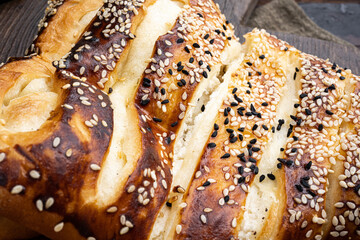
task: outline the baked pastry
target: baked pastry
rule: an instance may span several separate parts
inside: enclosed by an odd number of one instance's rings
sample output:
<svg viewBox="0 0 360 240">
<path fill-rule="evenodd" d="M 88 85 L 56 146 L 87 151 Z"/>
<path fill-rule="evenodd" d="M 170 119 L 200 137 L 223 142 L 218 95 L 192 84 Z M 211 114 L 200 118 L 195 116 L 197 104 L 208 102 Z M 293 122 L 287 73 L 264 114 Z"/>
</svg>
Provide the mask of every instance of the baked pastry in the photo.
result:
<svg viewBox="0 0 360 240">
<path fill-rule="evenodd" d="M 0 68 L 0 99 L 2 103 L 0 133 L 0 215 L 53 239 L 333 239 L 355 239 L 359 237 L 359 169 L 357 140 L 359 77 L 329 62 L 304 53 L 262 30 L 255 30 L 245 36 L 246 42 L 241 46 L 234 34 L 233 29 L 212 0 L 131 0 L 106 0 L 101 7 L 99 1 L 84 0 L 76 3 L 82 9 L 77 18 L 87 15 L 79 26 L 69 13 L 72 1 L 54 2 L 57 12 L 30 49 L 30 59 L 11 62 Z M 69 21 L 64 34 L 65 47 L 58 40 L 52 44 L 50 39 L 59 39 L 62 29 L 53 24 Z M 83 10 L 81 6 L 92 6 L 100 11 Z"/>
<path fill-rule="evenodd" d="M 39 34 L 35 37 L 34 42 L 25 54 L 27 58 L 31 55 L 33 59 L 17 61 L 13 63 L 9 63 L 2 70 L 2 80 L 5 81 L 9 76 L 20 79 L 17 81 L 11 81 L 7 83 L 12 85 L 12 91 L 8 92 L 3 102 L 4 105 L 8 105 L 11 99 L 18 95 L 25 95 L 34 91 L 45 91 L 47 87 L 43 80 L 53 75 L 56 69 L 50 64 L 55 60 L 66 54 L 77 41 L 87 26 L 103 3 L 101 0 L 93 1 L 88 0 L 76 1 L 71 0 L 63 1 L 55 1 L 49 1 L 44 17 L 39 24 Z M 19 239 L 27 239 L 36 236 L 37 234 L 7 219 L 0 219 L 0 239 L 8 240 Z M 43 96 L 38 100 L 40 100 L 29 106 L 19 110 L 26 115 L 30 107 L 37 108 L 39 107 L 46 108 L 47 101 L 42 102 Z M 13 126 L 26 128 L 26 126 L 22 126 L 23 120 L 19 118 L 19 112 L 15 111 L 12 116 L 7 116 L 13 119 L 7 122 L 12 122 Z M 32 118 L 28 120 L 36 125 L 36 113 L 32 113 Z M 39 65 L 46 65 L 47 69 L 38 70 Z M 32 98 L 30 95 L 19 100 L 26 102 L 28 98 Z M 11 115 L 12 108 L 7 108 L 7 112 Z M 30 71 L 34 67 L 37 72 Z M 28 87 L 21 92 L 28 84 Z M 63 27 L 58 28 L 59 24 Z M 28 71 L 23 70 L 23 68 L 27 69 Z M 6 111 L 4 107 L 2 111 Z M 42 117 L 47 118 L 47 116 Z"/>
</svg>

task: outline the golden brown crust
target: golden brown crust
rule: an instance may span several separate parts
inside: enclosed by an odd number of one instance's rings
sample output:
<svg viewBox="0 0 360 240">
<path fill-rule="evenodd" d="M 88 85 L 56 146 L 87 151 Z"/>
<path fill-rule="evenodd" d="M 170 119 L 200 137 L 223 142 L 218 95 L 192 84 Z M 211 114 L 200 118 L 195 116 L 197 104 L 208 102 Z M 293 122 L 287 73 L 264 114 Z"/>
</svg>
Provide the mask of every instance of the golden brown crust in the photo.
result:
<svg viewBox="0 0 360 240">
<path fill-rule="evenodd" d="M 103 3 L 101 0 L 49 0 L 47 9 L 46 9 L 44 18 L 40 22 L 38 26 L 38 33 L 35 38 L 33 43 L 26 52 L 25 55 L 31 56 L 35 55 L 39 55 L 51 62 L 60 58 L 69 51 L 73 44 L 75 44 L 95 14 L 96 10 L 100 8 Z"/>
<path fill-rule="evenodd" d="M 90 238 L 94 237 L 99 239 L 118 238 L 130 231 L 125 237 L 132 239 L 134 235 L 146 237 L 152 224 L 151 215 L 156 216 L 156 210 L 164 203 L 170 178 L 169 161 L 159 162 L 168 157 L 166 150 L 160 157 L 161 148 L 155 146 L 163 143 L 163 132 L 158 136 L 157 126 L 151 127 L 143 118 L 139 128 L 144 132 L 142 141 L 144 154 L 138 161 L 138 166 L 129 179 L 127 184 L 128 190 L 122 194 L 116 202 L 105 208 L 99 208 L 95 202 L 88 199 L 96 195 L 97 181 L 104 157 L 108 150 L 113 128 L 111 103 L 107 95 L 92 85 L 78 80 L 76 69 L 70 69 L 65 72 L 57 72 L 54 89 L 58 89 L 60 83 L 64 83 L 63 89 L 60 93 L 59 105 L 49 119 L 38 131 L 29 133 L 10 133 L 5 131 L 2 137 L 4 142 L 1 147 L 2 161 L 2 184 L 7 190 L 2 189 L 4 207 L 1 211 L 4 215 L 17 220 L 32 228 L 54 239 L 73 238 Z M 23 73 L 14 72 L 14 76 L 7 74 L 12 78 L 3 82 L 12 81 L 16 83 L 22 74 L 26 74 L 31 71 L 23 64 L 19 68 Z M 112 36 L 102 42 L 104 46 L 115 44 L 118 38 Z M 9 212 L 13 204 L 17 205 L 20 201 L 25 203 L 24 208 Z M 9 67 L 5 66 L 2 70 L 10 69 L 19 63 L 15 62 Z M 136 187 L 137 192 L 130 194 L 129 188 Z M 140 190 L 140 184 L 146 184 L 146 191 Z M 134 3 L 140 8 L 144 1 L 139 1 Z M 25 216 L 26 212 L 34 213 L 32 217 Z M 39 220 L 39 224 L 32 225 L 35 219 Z M 142 16 L 138 16 L 136 22 L 141 21 Z M 123 9 L 125 5 L 120 5 L 119 9 Z M 108 9 L 109 2 L 103 9 Z M 73 66 L 71 60 L 68 65 Z M 49 75 L 54 78 L 50 70 Z M 21 173 L 17 170 L 21 166 Z M 156 199 L 150 202 L 151 197 Z M 147 1 L 147 5 L 153 1 Z"/>
<path fill-rule="evenodd" d="M 331 187 L 337 189 L 333 192 L 334 196 L 330 200 L 329 207 L 334 209 L 332 215 L 328 218 L 330 227 L 328 231 L 327 239 L 357 239 L 360 235 L 360 220 L 359 216 L 360 202 L 360 197 L 359 166 L 359 155 L 358 148 L 360 147 L 359 142 L 359 108 L 360 78 L 351 74 L 348 70 L 343 73 L 346 78 L 351 80 L 347 82 L 350 86 L 347 90 L 350 91 L 349 108 L 345 117 L 345 121 L 342 125 L 340 133 L 340 143 L 341 149 L 340 151 L 342 155 L 338 157 L 338 161 L 335 167 L 335 182 L 330 182 L 336 185 Z"/>
<path fill-rule="evenodd" d="M 8 117 L 0 120 L 0 214 L 18 222 L 53 239 L 148 239 L 163 207 L 171 207 L 177 195 L 184 194 L 177 207 L 181 209 L 176 222 L 162 227 L 171 229 L 176 226 L 174 239 L 232 239 L 243 238 L 239 234 L 242 223 L 248 221 L 244 216 L 250 190 L 273 134 L 282 124 L 277 115 L 283 89 L 289 76 L 278 58 L 292 54 L 298 59 L 299 51 L 274 36 L 255 30 L 252 35 L 260 34 L 264 39 L 253 39 L 256 47 L 246 49 L 246 57 L 231 77 L 227 95 L 216 119 L 216 124 L 200 159 L 193 159 L 200 162 L 188 190 L 176 185 L 173 190 L 173 157 L 175 137 L 186 114 L 189 103 L 193 103 L 200 83 L 219 77 L 213 72 L 221 72 L 222 56 L 234 37 L 232 25 L 228 24 L 212 0 L 190 0 L 170 31 L 157 40 L 151 60 L 141 79 L 140 85 L 122 109 L 123 113 L 137 123 L 131 129 L 136 131 L 136 159 L 131 159 L 122 150 L 116 151 L 115 161 L 130 160 L 131 172 L 117 176 L 123 180 L 112 193 L 111 201 L 96 198 L 101 196 L 102 175 L 113 174 L 103 170 L 108 161 L 112 144 L 121 145 L 115 139 L 116 102 L 109 96 L 115 83 L 122 81 L 120 74 L 132 45 L 133 34 L 143 19 L 146 8 L 156 0 L 106 1 L 90 25 L 85 24 L 57 29 L 56 24 L 75 22 L 99 7 L 99 1 L 91 0 L 54 1 L 39 29 L 42 35 L 35 41 L 34 49 L 40 49 L 40 56 L 8 63 L 0 69 L 0 101 L 4 106 L 0 115 Z M 356 238 L 360 235 L 359 200 L 359 115 L 358 104 L 360 85 L 357 81 L 352 97 L 352 106 L 345 117 L 346 106 L 343 96 L 350 73 L 328 62 L 306 54 L 300 54 L 301 63 L 293 78 L 301 85 L 296 111 L 288 130 L 287 142 L 276 170 L 260 176 L 260 183 L 266 177 L 280 186 L 276 196 L 280 203 L 274 201 L 268 219 L 279 221 L 272 230 L 264 229 L 257 236 L 261 239 L 276 233 L 276 239 L 295 239 Z M 19 126 L 19 120 L 29 121 L 31 115 L 40 115 L 47 110 L 50 116 L 36 131 L 11 127 L 7 121 Z M 31 81 L 45 79 L 48 89 L 28 94 L 22 91 Z M 61 42 L 74 43 L 80 38 L 71 51 L 54 64 L 57 68 L 56 74 L 49 62 L 58 54 L 65 54 L 70 46 L 61 46 Z M 333 187 L 328 180 L 339 185 L 332 197 L 328 190 Z M 343 118 L 350 122 L 338 135 Z M 51 36 L 65 35 L 51 44 Z M 272 222 L 265 221 L 265 228 L 272 227 Z M 135 91 L 135 83 L 125 90 Z M 340 172 L 338 181 L 333 178 Z M 327 222 L 331 217 L 332 225 Z"/>
<path fill-rule="evenodd" d="M 221 62 L 221 53 L 229 43 L 230 40 L 234 38 L 234 34 L 232 26 L 226 22 L 220 11 L 211 0 L 202 1 L 192 0 L 177 20 L 173 28 L 166 34 L 160 37 L 155 45 L 153 56 L 142 78 L 136 98 L 136 102 L 138 106 L 144 108 L 152 118 L 165 128 L 175 132 L 185 115 L 187 107 L 199 82 L 206 81 L 211 74 L 212 67 Z"/>
<path fill-rule="evenodd" d="M 35 216 L 40 217 L 42 211 L 52 212 L 62 216 L 65 222 L 71 222 L 79 217 L 79 212 L 84 211 L 83 200 L 81 196 L 84 192 L 93 192 L 98 173 L 93 166 L 100 166 L 110 140 L 112 130 L 112 111 L 108 97 L 92 86 L 69 79 L 69 84 L 64 87 L 59 107 L 54 111 L 54 115 L 36 132 L 18 133 L 8 133 L 4 128 L 1 139 L 1 152 L 3 156 L 3 160 L 0 165 L 2 193 L 5 189 L 14 196 L 1 199 L 1 214 L 14 219 L 14 210 L 9 216 L 9 210 L 21 202 L 29 201 L 34 205 L 29 209 L 19 209 L 15 211 L 21 214 L 28 212 L 33 212 Z M 41 230 L 51 236 L 55 234 L 50 232 L 56 223 L 50 220 L 45 226 L 37 225 L 35 229 L 45 228 Z M 86 227 L 87 231 L 91 231 L 91 218 L 83 219 L 81 224 Z M 88 127 L 86 121 L 91 121 L 92 127 Z M 107 107 L 102 107 L 101 102 L 106 103 Z M 72 223 L 78 227 L 78 220 Z M 23 222 L 30 227 L 30 222 Z"/>
<path fill-rule="evenodd" d="M 328 62 L 306 54 L 301 54 L 302 64 L 300 71 L 301 90 L 299 94 L 299 103 L 297 106 L 297 112 L 293 119 L 296 123 L 295 127 L 290 125 L 288 133 L 289 138 L 284 152 L 284 156 L 279 160 L 284 166 L 285 187 L 284 191 L 286 194 L 286 206 L 282 215 L 282 225 L 278 237 L 282 239 L 302 239 L 306 238 L 317 239 L 322 239 L 324 234 L 322 227 L 326 222 L 327 212 L 325 207 L 328 187 L 327 181 L 329 172 L 332 172 L 331 168 L 338 154 L 336 147 L 339 141 L 338 130 L 341 123 L 341 118 L 345 111 L 345 105 L 343 101 L 344 82 L 337 76 L 336 71 L 338 67 Z"/>
<path fill-rule="evenodd" d="M 143 18 L 144 14 L 144 9 L 148 6 L 154 3 L 154 0 L 140 0 L 132 2 L 129 7 L 126 1 L 115 4 L 108 0 L 98 12 L 97 16 L 82 37 L 65 57 L 53 63 L 58 69 L 58 71 L 64 74 L 66 73 L 70 76 L 85 80 L 92 84 L 102 89 L 109 89 L 104 85 L 112 85 L 118 76 L 110 76 L 111 72 L 116 68 L 117 63 L 126 58 L 128 52 L 130 47 L 130 42 L 136 37 L 133 33 Z"/>
<path fill-rule="evenodd" d="M 243 217 L 245 201 L 253 179 L 259 172 L 258 167 L 265 147 L 271 138 L 276 122 L 276 112 L 286 79 L 284 70 L 279 65 L 270 49 L 274 49 L 278 57 L 286 53 L 282 47 L 291 47 L 272 37 L 270 42 L 267 36 L 265 41 L 261 41 L 263 47 L 255 48 L 250 44 L 251 48 L 237 68 L 232 74 L 228 89 L 227 96 L 219 112 L 214 129 L 208 141 L 199 166 L 191 185 L 186 201 L 186 206 L 183 211 L 180 225 L 182 230 L 176 238 L 183 239 L 191 238 L 204 239 L 226 239 L 237 238 L 238 226 Z M 253 38 L 257 37 L 258 32 L 253 32 Z"/>
</svg>

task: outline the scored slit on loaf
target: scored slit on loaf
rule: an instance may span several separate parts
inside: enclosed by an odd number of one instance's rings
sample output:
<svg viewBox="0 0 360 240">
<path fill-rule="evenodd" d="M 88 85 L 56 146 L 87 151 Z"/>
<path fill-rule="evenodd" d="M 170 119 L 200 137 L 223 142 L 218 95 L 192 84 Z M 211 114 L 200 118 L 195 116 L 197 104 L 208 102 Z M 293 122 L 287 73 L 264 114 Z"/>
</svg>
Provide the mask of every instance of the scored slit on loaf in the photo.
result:
<svg viewBox="0 0 360 240">
<path fill-rule="evenodd" d="M 233 33 L 233 29 L 212 0 L 137 0 L 77 1 L 52 1 L 53 10 L 49 9 L 47 17 L 40 25 L 40 32 L 28 53 L 31 58 L 8 63 L 0 69 L 0 97 L 2 101 L 0 132 L 0 215 L 53 239 L 350 239 L 359 238 L 359 206 L 358 111 L 359 78 L 334 64 L 302 52 L 262 30 L 254 30 L 246 35 L 244 44 L 240 45 Z M 31 237 L 32 233 L 24 232 L 21 238 Z M 70 14 L 73 7 L 78 9 L 75 16 Z M 57 27 L 60 22 L 66 22 L 66 27 Z M 16 238 L 10 234 L 3 238 Z"/>
</svg>

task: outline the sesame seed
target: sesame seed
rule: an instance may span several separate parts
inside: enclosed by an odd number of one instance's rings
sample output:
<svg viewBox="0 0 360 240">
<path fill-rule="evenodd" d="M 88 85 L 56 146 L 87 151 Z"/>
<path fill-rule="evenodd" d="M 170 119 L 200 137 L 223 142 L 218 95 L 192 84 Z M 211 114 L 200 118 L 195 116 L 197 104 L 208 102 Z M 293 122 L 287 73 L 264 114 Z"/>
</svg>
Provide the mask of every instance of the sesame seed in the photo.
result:
<svg viewBox="0 0 360 240">
<path fill-rule="evenodd" d="M 59 137 L 55 137 L 53 141 L 53 147 L 56 148 L 60 145 L 61 139 Z"/>
<path fill-rule="evenodd" d="M 68 158 L 72 156 L 72 149 L 68 149 L 65 154 L 67 156 L 65 157 L 69 157 Z"/>
<path fill-rule="evenodd" d="M 62 222 L 58 223 L 54 228 L 54 231 L 57 232 L 58 232 L 62 231 L 64 226 L 64 222 Z"/>
<path fill-rule="evenodd" d="M 52 205 L 53 207 L 54 201 L 55 203 L 54 198 L 50 197 L 50 199 L 49 197 L 45 203 L 45 209 L 49 209 Z"/>
<path fill-rule="evenodd" d="M 182 226 L 181 225 L 177 225 L 176 228 L 176 233 L 179 234 L 180 234 L 182 230 Z"/>
<path fill-rule="evenodd" d="M 113 206 L 107 209 L 107 213 L 113 213 L 117 212 L 118 208 L 115 206 Z"/>
<path fill-rule="evenodd" d="M 231 226 L 234 228 L 236 228 L 237 224 L 236 218 L 233 218 L 232 223 L 231 221 Z"/>
<path fill-rule="evenodd" d="M 207 222 L 206 216 L 202 214 L 201 216 L 200 214 L 200 219 L 203 224 L 206 224 Z"/>
<path fill-rule="evenodd" d="M 120 235 L 123 235 L 129 232 L 130 228 L 129 230 L 129 227 L 125 226 L 127 227 L 123 227 L 120 231 Z"/>
<path fill-rule="evenodd" d="M 3 151 L 1 154 L 0 152 L 0 163 L 4 161 L 6 157 L 6 155 Z"/>
<path fill-rule="evenodd" d="M 275 176 L 271 173 L 268 173 L 270 174 L 267 174 L 268 178 L 271 180 L 275 180 Z"/>
<path fill-rule="evenodd" d="M 90 167 L 91 170 L 96 171 L 100 171 L 101 169 L 101 167 L 97 164 L 91 164 Z"/>
<path fill-rule="evenodd" d="M 40 173 L 36 170 L 31 170 L 29 173 L 30 177 L 34 179 L 39 179 L 40 177 Z"/>
<path fill-rule="evenodd" d="M 19 194 L 25 190 L 25 187 L 21 185 L 15 185 L 11 190 L 11 194 L 15 195 L 18 194 Z"/>
<path fill-rule="evenodd" d="M 41 212 L 43 211 L 43 202 L 39 199 L 38 199 L 35 204 L 36 204 L 37 209 Z"/>
</svg>

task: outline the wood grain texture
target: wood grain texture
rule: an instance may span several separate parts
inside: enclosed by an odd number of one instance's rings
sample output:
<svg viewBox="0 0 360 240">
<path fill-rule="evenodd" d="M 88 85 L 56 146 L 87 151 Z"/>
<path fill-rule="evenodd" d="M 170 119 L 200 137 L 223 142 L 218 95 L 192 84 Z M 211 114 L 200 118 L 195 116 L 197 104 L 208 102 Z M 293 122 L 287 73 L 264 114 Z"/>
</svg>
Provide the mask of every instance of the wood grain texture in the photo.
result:
<svg viewBox="0 0 360 240">
<path fill-rule="evenodd" d="M 257 6 L 258 0 L 215 0 L 219 5 L 223 13 L 226 13 L 227 18 L 232 20 L 231 22 L 235 25 L 243 24 L 247 21 L 255 7 Z"/>
<path fill-rule="evenodd" d="M 37 31 L 37 27 L 39 20 L 43 17 L 47 1 L 45 0 L 13 0 L 0 4 L 0 37 L 1 35 L 0 44 L 0 62 L 6 61 L 8 57 L 18 57 L 23 56 L 25 51 L 31 43 Z"/>
<path fill-rule="evenodd" d="M 0 33 L 2 37 L 0 40 L 0 62 L 4 62 L 9 56 L 16 57 L 23 56 L 24 51 L 30 44 L 37 31 L 37 25 L 39 20 L 43 15 L 47 0 L 12 0 L 5 3 L 0 3 Z M 352 48 L 325 41 L 309 38 L 280 33 L 274 33 L 280 38 L 286 41 L 305 52 L 313 54 L 323 58 L 328 58 L 343 67 L 351 68 L 355 73 L 360 74 L 360 54 Z M 258 0 L 215 0 L 219 5 L 223 12 L 227 17 L 235 26 L 237 35 L 241 36 L 252 29 L 241 26 L 241 22 L 247 12 L 251 12 L 253 7 L 251 1 L 256 2 Z"/>
</svg>

